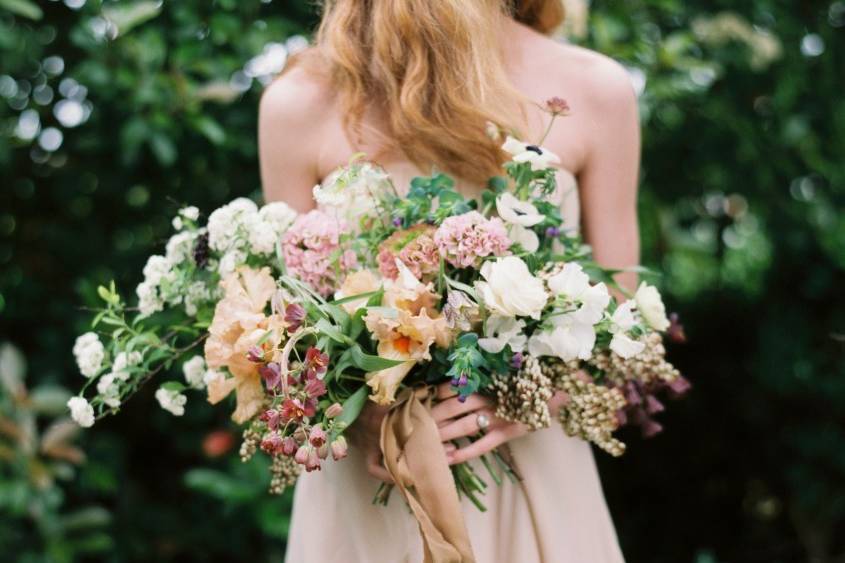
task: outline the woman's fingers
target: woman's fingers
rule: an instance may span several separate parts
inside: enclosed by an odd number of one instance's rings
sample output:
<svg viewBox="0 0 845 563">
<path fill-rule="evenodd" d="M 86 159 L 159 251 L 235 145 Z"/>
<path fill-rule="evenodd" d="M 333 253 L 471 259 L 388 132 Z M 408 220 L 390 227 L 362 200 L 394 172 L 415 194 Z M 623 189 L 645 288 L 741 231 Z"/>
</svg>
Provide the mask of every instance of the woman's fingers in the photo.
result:
<svg viewBox="0 0 845 563">
<path fill-rule="evenodd" d="M 501 428 L 497 428 L 489 431 L 481 438 L 446 455 L 450 465 L 455 465 L 481 456 L 493 450 L 508 439 L 507 433 Z"/>
<path fill-rule="evenodd" d="M 381 452 L 377 449 L 373 449 L 366 454 L 366 464 L 368 473 L 375 478 L 384 482 L 393 483 L 393 480 L 388 472 L 383 465 Z"/>
<path fill-rule="evenodd" d="M 431 414 L 435 421 L 439 423 L 482 408 L 489 407 L 492 403 L 490 399 L 478 394 L 472 394 L 463 402 L 459 401 L 457 397 L 453 397 L 442 401 L 432 407 Z"/>
<path fill-rule="evenodd" d="M 456 419 L 452 420 L 441 426 L 440 431 L 441 441 L 446 442 L 459 438 L 477 435 L 482 430 L 478 424 L 478 416 L 484 414 L 491 423 L 487 429 L 492 431 L 498 421 L 492 413 L 485 408 L 470 413 Z"/>
</svg>

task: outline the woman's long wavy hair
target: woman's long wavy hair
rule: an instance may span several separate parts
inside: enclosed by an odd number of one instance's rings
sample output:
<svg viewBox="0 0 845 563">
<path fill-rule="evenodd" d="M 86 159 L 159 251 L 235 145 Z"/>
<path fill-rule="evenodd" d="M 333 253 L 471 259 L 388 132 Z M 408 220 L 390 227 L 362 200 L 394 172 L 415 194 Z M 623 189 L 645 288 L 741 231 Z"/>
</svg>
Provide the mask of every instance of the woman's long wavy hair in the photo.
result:
<svg viewBox="0 0 845 563">
<path fill-rule="evenodd" d="M 511 84 L 506 74 L 501 57 L 502 39 L 497 33 L 503 15 L 509 16 L 545 34 L 555 29 L 564 21 L 563 0 L 325 0 L 314 53 L 328 70 L 332 87 L 340 94 L 348 131 L 358 140 L 361 121 L 368 106 L 379 108 L 387 120 L 391 140 L 409 159 L 424 170 L 432 165 L 470 182 L 482 182 L 499 171 L 504 158 L 498 142 L 492 140 L 487 132 L 489 122 L 506 129 L 519 130 L 524 100 Z"/>
</svg>

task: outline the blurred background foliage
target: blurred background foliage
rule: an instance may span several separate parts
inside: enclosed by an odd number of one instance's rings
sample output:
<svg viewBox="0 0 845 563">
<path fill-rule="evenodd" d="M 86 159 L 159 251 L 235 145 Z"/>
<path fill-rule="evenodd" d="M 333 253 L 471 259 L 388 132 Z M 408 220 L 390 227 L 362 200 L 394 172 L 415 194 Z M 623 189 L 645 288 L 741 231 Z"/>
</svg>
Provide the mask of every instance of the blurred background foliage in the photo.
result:
<svg viewBox="0 0 845 563">
<path fill-rule="evenodd" d="M 0 354 L 0 550 L 23 561 L 280 560 L 284 547 L 291 499 L 266 497 L 260 459 L 243 466 L 236 458 L 238 439 L 225 416 L 196 400 L 183 419 L 175 420 L 156 406 L 150 390 L 138 396 L 116 417 L 79 436 L 64 420 L 63 399 L 81 383 L 70 354 L 74 336 L 86 329 L 84 305 L 95 304 L 95 284 L 114 278 L 125 291 L 138 282 L 142 263 L 166 238 L 171 214 L 185 201 L 208 211 L 237 195 L 259 195 L 255 132 L 256 107 L 262 89 L 293 52 L 304 47 L 317 15 L 308 0 L 52 1 L 0 0 L 0 340 L 11 342 Z M 644 262 L 667 272 L 660 282 L 671 308 L 681 314 L 690 341 L 671 348 L 670 357 L 695 384 L 694 394 L 667 412 L 665 433 L 652 442 L 635 444 L 621 461 L 596 454 L 623 548 L 631 562 L 845 562 L 845 223 L 845 1 L 630 0 L 626 2 L 568 0 L 570 18 L 563 31 L 571 40 L 606 53 L 625 64 L 640 95 L 644 138 L 641 213 Z"/>
</svg>

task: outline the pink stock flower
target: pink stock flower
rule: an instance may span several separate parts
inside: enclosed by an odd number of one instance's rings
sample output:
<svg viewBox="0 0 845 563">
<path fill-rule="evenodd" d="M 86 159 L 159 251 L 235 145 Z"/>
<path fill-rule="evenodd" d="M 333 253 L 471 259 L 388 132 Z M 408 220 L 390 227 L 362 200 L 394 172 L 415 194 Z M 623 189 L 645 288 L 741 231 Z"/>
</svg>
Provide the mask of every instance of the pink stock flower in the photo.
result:
<svg viewBox="0 0 845 563">
<path fill-rule="evenodd" d="M 416 278 L 421 280 L 433 278 L 439 271 L 440 256 L 438 248 L 434 241 L 433 237 L 435 230 L 433 226 L 423 224 L 395 232 L 380 245 L 377 260 L 380 273 L 385 277 L 391 279 L 397 279 L 399 272 L 395 262 L 397 258 L 411 271 Z"/>
<path fill-rule="evenodd" d="M 282 249 L 286 265 L 291 274 L 312 286 L 317 292 L 324 296 L 330 295 L 342 281 L 338 276 L 357 266 L 357 258 L 353 250 L 341 250 L 341 235 L 349 231 L 346 223 L 320 210 L 314 210 L 304 215 L 300 215 L 282 238 Z"/>
<path fill-rule="evenodd" d="M 479 265 L 482 258 L 493 255 L 502 256 L 507 254 L 511 244 L 507 231 L 502 221 L 498 218 L 487 219 L 475 210 L 464 214 L 447 218 L 434 233 L 434 240 L 441 254 L 449 263 L 458 268 L 465 268 Z"/>
</svg>

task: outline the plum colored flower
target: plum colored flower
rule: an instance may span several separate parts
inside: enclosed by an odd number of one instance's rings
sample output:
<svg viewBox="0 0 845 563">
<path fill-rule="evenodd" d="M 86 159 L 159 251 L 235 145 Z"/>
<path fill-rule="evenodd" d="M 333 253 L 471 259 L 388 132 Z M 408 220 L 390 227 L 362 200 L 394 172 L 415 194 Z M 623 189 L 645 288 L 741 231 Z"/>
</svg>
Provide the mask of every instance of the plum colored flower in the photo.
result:
<svg viewBox="0 0 845 563">
<path fill-rule="evenodd" d="M 313 426 L 309 435 L 309 441 L 313 446 L 318 448 L 323 445 L 327 441 L 328 437 L 327 433 L 323 430 L 322 426 L 318 424 Z"/>
<path fill-rule="evenodd" d="M 278 433 L 274 432 L 264 436 L 260 444 L 261 449 L 268 454 L 274 454 L 282 450 L 283 443 L 283 439 Z"/>
<path fill-rule="evenodd" d="M 288 398 L 282 403 L 281 417 L 283 421 L 298 421 L 305 417 L 310 417 L 316 415 L 316 403 L 312 400 L 301 401 L 299 398 Z"/>
<path fill-rule="evenodd" d="M 290 304 L 285 307 L 284 319 L 287 324 L 287 328 L 289 332 L 296 332 L 302 325 L 306 317 L 306 311 L 302 305 L 294 303 L 295 304 Z"/>
<path fill-rule="evenodd" d="M 279 364 L 275 362 L 271 362 L 259 368 L 259 372 L 268 390 L 274 390 L 281 384 L 281 368 Z"/>
<path fill-rule="evenodd" d="M 330 359 L 328 355 L 322 352 L 317 348 L 312 346 L 307 351 L 303 367 L 306 379 L 311 379 L 319 377 L 326 373 Z"/>
<path fill-rule="evenodd" d="M 282 444 L 282 453 L 287 456 L 292 456 L 297 451 L 298 445 L 295 439 L 291 436 L 288 436 L 283 439 Z"/>
<path fill-rule="evenodd" d="M 327 389 L 326 385 L 321 379 L 313 378 L 307 381 L 304 391 L 308 395 L 309 399 L 316 399 L 327 393 Z"/>
<path fill-rule="evenodd" d="M 275 430 L 278 428 L 280 419 L 280 414 L 278 410 L 274 409 L 268 409 L 262 413 L 259 417 L 261 421 L 265 422 L 270 430 Z"/>
<path fill-rule="evenodd" d="M 434 240 L 442 256 L 452 265 L 459 268 L 477 267 L 483 258 L 489 256 L 503 256 L 507 254 L 511 244 L 507 230 L 501 219 L 497 218 L 487 219 L 475 210 L 445 219 L 434 233 Z"/>
<path fill-rule="evenodd" d="M 319 210 L 314 210 L 298 218 L 282 238 L 282 249 L 286 265 L 290 273 L 310 285 L 323 296 L 330 296 L 341 280 L 338 275 L 342 276 L 351 269 L 357 266 L 357 257 L 352 250 L 342 250 L 341 245 L 341 235 L 348 232 L 347 223 Z"/>
</svg>

